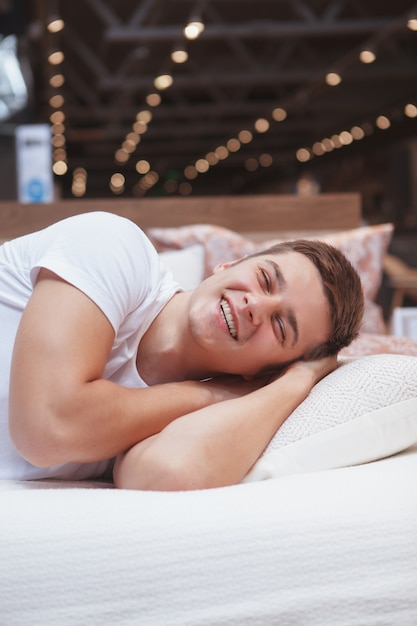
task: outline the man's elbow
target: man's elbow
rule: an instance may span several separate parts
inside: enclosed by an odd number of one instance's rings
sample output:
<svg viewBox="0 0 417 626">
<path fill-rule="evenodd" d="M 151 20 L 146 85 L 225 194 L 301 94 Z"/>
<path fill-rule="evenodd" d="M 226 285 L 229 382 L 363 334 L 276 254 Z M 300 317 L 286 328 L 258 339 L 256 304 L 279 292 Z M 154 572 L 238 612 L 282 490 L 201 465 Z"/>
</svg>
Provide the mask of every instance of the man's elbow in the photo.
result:
<svg viewBox="0 0 417 626">
<path fill-rule="evenodd" d="M 62 458 L 58 458 L 56 447 L 47 441 L 38 441 L 34 438 L 29 440 L 28 437 L 23 437 L 19 436 L 12 436 L 11 438 L 15 448 L 20 455 L 33 466 L 42 468 L 43 467 L 49 467 L 64 462 Z"/>
<path fill-rule="evenodd" d="M 113 477 L 115 486 L 121 489 L 157 491 L 180 491 L 201 489 L 209 487 L 198 473 L 192 471 L 189 463 L 183 459 L 177 459 L 173 455 L 166 458 L 153 446 L 146 446 L 143 450 L 139 444 L 117 459 L 114 469 Z"/>
<path fill-rule="evenodd" d="M 16 449 L 23 458 L 36 467 L 47 467 L 66 462 L 69 454 L 68 449 L 68 443 L 61 428 L 59 426 L 59 420 L 47 420 L 53 425 L 46 427 L 45 412 L 38 419 L 33 413 L 29 419 L 24 419 L 21 415 L 19 419 L 14 419 L 13 415 L 10 416 L 9 425 L 9 430 L 11 439 Z"/>
</svg>

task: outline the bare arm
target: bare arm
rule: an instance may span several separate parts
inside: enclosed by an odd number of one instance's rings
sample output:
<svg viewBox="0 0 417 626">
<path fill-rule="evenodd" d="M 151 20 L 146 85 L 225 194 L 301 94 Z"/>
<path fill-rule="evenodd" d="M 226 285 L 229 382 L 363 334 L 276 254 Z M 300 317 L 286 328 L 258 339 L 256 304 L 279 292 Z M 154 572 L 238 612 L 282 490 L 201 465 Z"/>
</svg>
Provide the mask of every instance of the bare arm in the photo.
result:
<svg viewBox="0 0 417 626">
<path fill-rule="evenodd" d="M 16 447 L 25 458 L 35 465 L 46 466 L 69 461 L 88 462 L 112 457 L 159 431 L 175 418 L 225 398 L 226 387 L 220 383 L 211 384 L 189 381 L 159 385 L 144 389 L 128 389 L 101 378 L 115 337 L 113 328 L 99 308 L 83 293 L 46 270 L 42 270 L 32 296 L 23 315 L 16 339 L 11 372 L 10 407 L 10 432 Z M 237 386 L 233 392 L 239 395 L 243 391 Z"/>
<path fill-rule="evenodd" d="M 276 431 L 289 415 L 308 394 L 315 383 L 335 367 L 336 357 L 329 358 L 309 363 L 299 362 L 292 366 L 283 376 L 263 387 L 241 398 L 227 400 L 212 407 L 206 407 L 175 420 L 160 433 L 138 444 L 117 459 L 114 471 L 115 486 L 131 489 L 175 490 L 207 488 L 236 484 L 244 477 L 260 455 Z"/>
</svg>

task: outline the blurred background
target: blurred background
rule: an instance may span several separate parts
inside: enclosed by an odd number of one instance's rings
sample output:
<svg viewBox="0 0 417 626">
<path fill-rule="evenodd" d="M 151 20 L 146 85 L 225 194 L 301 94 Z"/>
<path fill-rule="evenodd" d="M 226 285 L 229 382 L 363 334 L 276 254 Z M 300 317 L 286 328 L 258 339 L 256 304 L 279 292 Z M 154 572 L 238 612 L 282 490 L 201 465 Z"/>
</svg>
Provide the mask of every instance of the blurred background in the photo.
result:
<svg viewBox="0 0 417 626">
<path fill-rule="evenodd" d="M 52 196 L 60 198 L 128 197 L 185 195 L 284 193 L 310 194 L 319 192 L 358 191 L 362 194 L 364 219 L 369 222 L 393 221 L 398 234 L 417 232 L 417 4 L 408 1 L 384 2 L 375 0 L 76 0 L 0 0 L 0 201 L 19 197 L 18 163 L 46 168 L 51 176 Z M 48 199 L 47 183 L 30 188 L 30 201 Z"/>
</svg>

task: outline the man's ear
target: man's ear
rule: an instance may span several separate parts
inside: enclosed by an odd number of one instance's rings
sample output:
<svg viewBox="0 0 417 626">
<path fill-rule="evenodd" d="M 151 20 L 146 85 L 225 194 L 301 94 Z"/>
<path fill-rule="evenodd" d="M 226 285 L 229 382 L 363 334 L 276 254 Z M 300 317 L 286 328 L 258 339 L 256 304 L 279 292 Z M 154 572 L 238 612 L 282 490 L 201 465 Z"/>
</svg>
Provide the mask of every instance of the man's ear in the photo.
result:
<svg viewBox="0 0 417 626">
<path fill-rule="evenodd" d="M 216 265 L 213 270 L 213 274 L 215 274 L 236 264 L 240 261 L 247 257 L 242 257 L 242 258 L 235 260 L 227 262 L 223 262 Z"/>
<path fill-rule="evenodd" d="M 229 261 L 231 262 L 223 262 L 216 265 L 213 270 L 213 274 L 216 274 L 225 269 L 232 266 L 235 262 L 233 261 Z"/>
</svg>

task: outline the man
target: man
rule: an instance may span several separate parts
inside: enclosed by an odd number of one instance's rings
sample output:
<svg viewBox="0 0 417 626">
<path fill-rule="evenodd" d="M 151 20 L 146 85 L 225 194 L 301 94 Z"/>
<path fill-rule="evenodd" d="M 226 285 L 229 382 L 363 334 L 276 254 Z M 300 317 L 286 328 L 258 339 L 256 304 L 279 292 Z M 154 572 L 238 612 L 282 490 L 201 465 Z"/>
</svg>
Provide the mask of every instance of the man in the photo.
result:
<svg viewBox="0 0 417 626">
<path fill-rule="evenodd" d="M 186 489 L 218 486 L 239 482 L 257 459 L 278 427 L 307 395 L 315 383 L 335 367 L 337 352 L 357 335 L 364 303 L 359 278 L 344 256 L 325 244 L 301 242 L 221 266 L 194 291 L 182 292 L 141 230 L 128 220 L 99 212 L 74 217 L 3 245 L 0 252 L 1 373 L 0 410 L 0 478 L 27 479 L 49 477 L 75 479 L 99 476 L 112 465 L 115 457 L 114 478 L 118 487 L 146 489 Z"/>
</svg>

